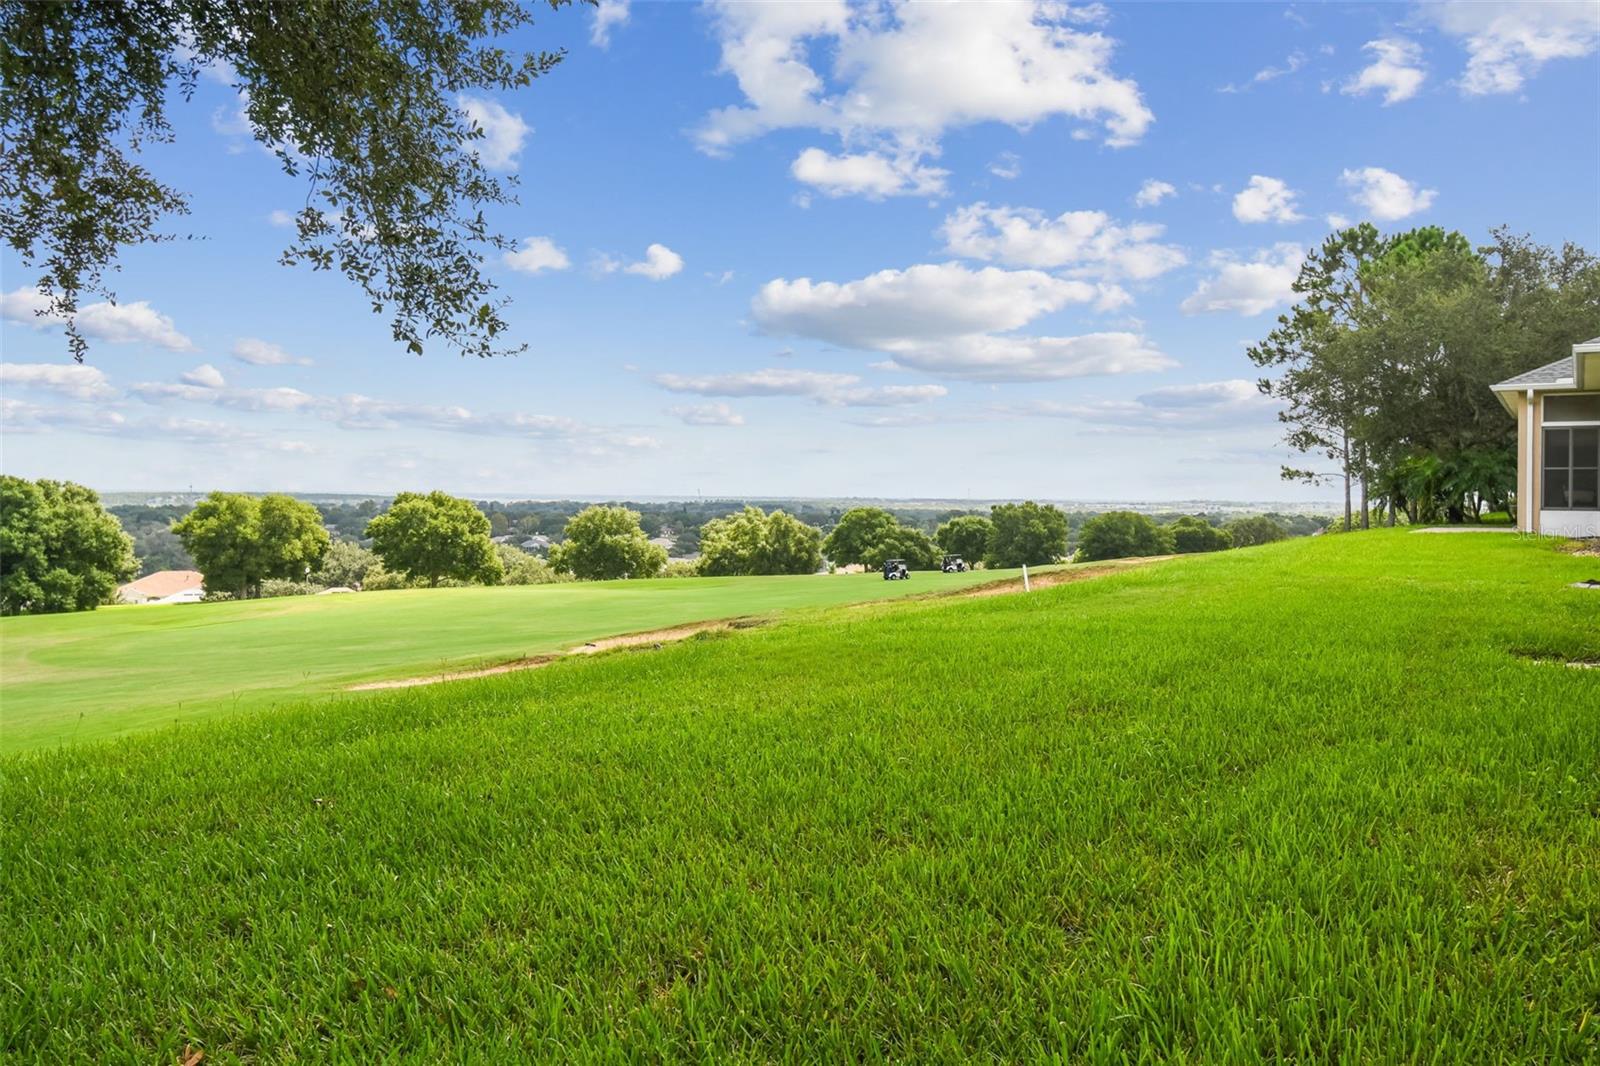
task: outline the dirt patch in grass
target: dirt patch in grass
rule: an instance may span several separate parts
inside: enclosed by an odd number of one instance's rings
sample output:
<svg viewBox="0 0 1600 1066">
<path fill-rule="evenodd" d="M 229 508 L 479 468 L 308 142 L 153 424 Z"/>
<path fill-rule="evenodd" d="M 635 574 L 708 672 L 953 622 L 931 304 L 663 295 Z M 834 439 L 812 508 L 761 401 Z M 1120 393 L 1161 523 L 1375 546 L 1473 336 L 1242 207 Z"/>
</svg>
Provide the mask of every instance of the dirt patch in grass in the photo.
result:
<svg viewBox="0 0 1600 1066">
<path fill-rule="evenodd" d="M 533 656 L 488 666 L 402 679 L 367 682 L 349 686 L 346 691 L 367 691 L 406 688 L 452 681 L 472 679 L 542 667 L 563 658 L 631 647 L 654 646 L 686 639 L 709 631 L 747 629 L 764 624 L 760 618 L 733 618 L 692 623 L 666 628 L 597 639 L 561 653 Z"/>
<path fill-rule="evenodd" d="M 1033 590 L 1099 577 L 1148 563 L 1174 558 L 1170 555 L 1110 561 L 1103 564 L 1077 569 L 1061 569 L 1030 575 L 1029 584 Z M 960 597 L 983 597 L 1021 592 L 1023 588 L 1022 578 L 1016 577 L 981 585 L 951 593 L 939 594 Z"/>
<path fill-rule="evenodd" d="M 531 656 L 491 665 L 407 678 L 366 682 L 348 686 L 345 691 L 371 691 L 408 688 L 460 680 L 467 680 L 544 667 L 563 658 L 631 647 L 656 646 L 710 633 L 749 629 L 765 624 L 762 618 L 738 617 L 691 623 L 660 629 L 597 639 L 559 653 Z M 1158 556 L 1145 558 L 1110 561 L 1102 565 L 1078 569 L 1061 569 L 1030 575 L 1029 581 L 1034 590 L 1101 576 L 1173 556 Z M 895 601 L 870 601 L 854 607 L 879 606 L 888 603 L 938 598 L 990 596 L 1017 593 L 1024 589 L 1019 576 L 956 591 L 942 591 Z"/>
<path fill-rule="evenodd" d="M 1514 649 L 1511 654 L 1529 661 L 1552 665 L 1562 665 L 1576 669 L 1600 669 L 1600 659 L 1569 658 L 1564 654 L 1546 651 L 1525 649 Z"/>
</svg>

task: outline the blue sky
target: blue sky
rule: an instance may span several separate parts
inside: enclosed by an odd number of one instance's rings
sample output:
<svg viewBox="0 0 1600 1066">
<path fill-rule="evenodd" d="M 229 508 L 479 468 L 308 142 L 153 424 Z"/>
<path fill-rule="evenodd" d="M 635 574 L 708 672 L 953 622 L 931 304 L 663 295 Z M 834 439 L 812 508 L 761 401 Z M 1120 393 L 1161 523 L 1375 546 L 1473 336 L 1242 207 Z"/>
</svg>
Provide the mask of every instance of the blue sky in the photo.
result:
<svg viewBox="0 0 1600 1066">
<path fill-rule="evenodd" d="M 1280 482 L 1279 431 L 1244 352 L 1286 304 L 1300 255 L 1342 221 L 1371 220 L 1386 231 L 1439 223 L 1481 241 L 1494 225 L 1600 250 L 1600 7 L 1578 4 L 1287 5 L 694 5 L 636 2 L 542 14 L 524 44 L 569 49 L 568 61 L 526 91 L 463 101 L 485 130 L 485 162 L 520 179 L 519 202 L 493 218 L 523 249 L 491 264 L 524 356 L 492 361 L 403 353 L 349 282 L 276 264 L 305 191 L 239 128 L 234 91 L 215 78 L 173 111 L 178 139 L 147 156 L 156 173 L 191 193 L 193 213 L 167 227 L 206 238 L 130 250 L 113 282 L 119 306 L 84 309 L 88 367 L 71 368 L 60 329 L 31 315 L 32 276 L 11 252 L 0 258 L 4 471 L 79 480 L 102 489 L 446 490 L 477 495 L 867 495 L 1081 499 L 1330 499 L 1332 491 Z"/>
</svg>

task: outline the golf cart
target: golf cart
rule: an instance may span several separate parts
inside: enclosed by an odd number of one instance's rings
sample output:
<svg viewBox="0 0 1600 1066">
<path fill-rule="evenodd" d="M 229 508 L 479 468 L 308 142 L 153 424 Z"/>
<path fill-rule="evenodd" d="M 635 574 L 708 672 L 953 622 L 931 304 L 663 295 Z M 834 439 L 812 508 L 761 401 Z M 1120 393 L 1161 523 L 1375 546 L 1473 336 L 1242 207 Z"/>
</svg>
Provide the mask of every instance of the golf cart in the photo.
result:
<svg viewBox="0 0 1600 1066">
<path fill-rule="evenodd" d="M 947 573 L 956 573 L 969 571 L 970 567 L 960 555 L 945 554 L 941 564 L 941 571 Z"/>
<path fill-rule="evenodd" d="M 883 576 L 885 581 L 896 580 L 910 580 L 910 571 L 904 559 L 891 559 L 886 561 L 883 566 Z"/>
</svg>

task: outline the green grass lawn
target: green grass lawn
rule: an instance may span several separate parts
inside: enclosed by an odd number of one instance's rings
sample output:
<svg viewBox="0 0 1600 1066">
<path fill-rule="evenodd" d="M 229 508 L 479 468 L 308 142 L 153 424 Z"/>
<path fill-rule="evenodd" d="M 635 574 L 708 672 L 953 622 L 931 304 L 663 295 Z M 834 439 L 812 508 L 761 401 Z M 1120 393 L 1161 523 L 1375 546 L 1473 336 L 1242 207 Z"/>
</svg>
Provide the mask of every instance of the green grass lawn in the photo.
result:
<svg viewBox="0 0 1600 1066">
<path fill-rule="evenodd" d="M 1032 594 L 835 609 L 753 630 L 468 682 L 333 699 L 2 759 L 0 1041 L 6 1061 L 172 1062 L 189 1045 L 212 1061 L 704 1061 L 1594 1062 L 1600 1059 L 1600 673 L 1539 659 L 1600 659 L 1600 594 L 1565 587 L 1600 567 L 1528 538 L 1373 531 L 1172 561 Z"/>
<path fill-rule="evenodd" d="M 877 574 L 750 578 L 707 578 L 403 591 L 211 604 L 106 608 L 90 613 L 0 619 L 1 750 L 16 750 L 113 735 L 232 710 L 260 708 L 341 690 L 353 682 L 413 676 L 556 651 L 602 637 L 704 620 L 953 590 L 1019 573 L 1018 572 L 918 573 L 908 582 L 886 582 Z"/>
</svg>

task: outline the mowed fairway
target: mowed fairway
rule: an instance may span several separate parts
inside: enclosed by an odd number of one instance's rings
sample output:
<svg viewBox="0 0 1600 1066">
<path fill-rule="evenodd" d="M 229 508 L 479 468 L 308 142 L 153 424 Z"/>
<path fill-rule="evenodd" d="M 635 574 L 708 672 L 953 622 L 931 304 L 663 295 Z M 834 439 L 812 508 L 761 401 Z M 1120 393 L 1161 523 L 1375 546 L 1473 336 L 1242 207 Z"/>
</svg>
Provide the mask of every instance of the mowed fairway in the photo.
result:
<svg viewBox="0 0 1600 1066">
<path fill-rule="evenodd" d="M 1600 658 L 1600 594 L 1565 587 L 1600 567 L 1527 538 L 1371 532 L 1181 559 L 1025 595 L 846 608 L 754 630 L 465 682 L 335 699 L 4 759 L 0 1042 L 6 1062 L 174 1062 L 189 1048 L 213 1062 L 538 1061 L 1597 1062 L 1600 1051 L 1600 673 L 1561 662 Z"/>
<path fill-rule="evenodd" d="M 403 591 L 214 604 L 106 608 L 90 613 L 0 619 L 0 751 L 109 736 L 231 710 L 258 708 L 333 692 L 360 681 L 409 677 L 556 651 L 598 638 L 700 621 L 959 589 L 1016 575 L 1015 570 L 957 574 L 919 573 L 909 582 L 887 582 L 875 574 L 747 578 L 701 578 Z"/>
</svg>

